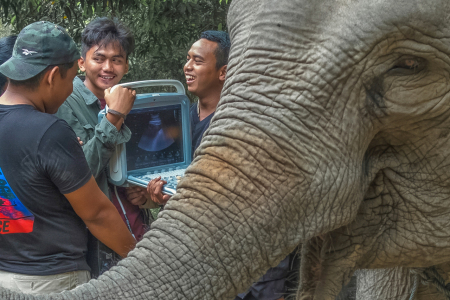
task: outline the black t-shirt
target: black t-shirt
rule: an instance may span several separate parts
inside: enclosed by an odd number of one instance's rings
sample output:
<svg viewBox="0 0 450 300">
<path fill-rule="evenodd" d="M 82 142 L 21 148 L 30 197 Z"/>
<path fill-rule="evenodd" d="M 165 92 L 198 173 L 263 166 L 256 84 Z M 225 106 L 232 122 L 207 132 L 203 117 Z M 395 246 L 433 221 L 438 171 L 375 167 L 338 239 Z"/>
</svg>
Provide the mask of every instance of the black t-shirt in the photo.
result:
<svg viewBox="0 0 450 300">
<path fill-rule="evenodd" d="M 85 224 L 76 214 L 68 201 L 63 195 L 75 191 L 86 184 L 92 176 L 83 152 L 73 131 L 66 122 L 51 115 L 39 112 L 29 105 L 0 105 L 0 270 L 31 275 L 50 275 L 79 270 L 90 270 L 85 258 L 87 247 L 87 230 Z"/>
<path fill-rule="evenodd" d="M 202 139 L 204 133 L 209 126 L 212 118 L 214 116 L 214 112 L 201 121 L 200 120 L 198 116 L 198 109 L 197 107 L 198 103 L 196 103 L 191 106 L 190 111 L 191 126 L 192 140 L 192 154 L 193 156 L 196 149 L 197 149 Z"/>
</svg>

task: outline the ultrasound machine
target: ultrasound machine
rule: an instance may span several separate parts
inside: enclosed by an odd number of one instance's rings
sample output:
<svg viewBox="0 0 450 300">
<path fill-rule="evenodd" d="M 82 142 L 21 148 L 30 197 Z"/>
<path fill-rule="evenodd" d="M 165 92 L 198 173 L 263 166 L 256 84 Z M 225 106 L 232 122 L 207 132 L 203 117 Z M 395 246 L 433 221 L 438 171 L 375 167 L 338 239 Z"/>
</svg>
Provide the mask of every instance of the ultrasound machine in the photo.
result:
<svg viewBox="0 0 450 300">
<path fill-rule="evenodd" d="M 159 176 L 168 182 L 163 189 L 163 193 L 172 195 L 176 192 L 177 179 L 184 175 L 185 170 L 191 162 L 192 157 L 191 148 L 191 136 L 189 112 L 190 102 L 181 83 L 175 80 L 150 80 L 120 84 L 120 86 L 131 88 L 154 86 L 172 86 L 176 87 L 176 93 L 156 93 L 138 94 L 133 107 L 123 123 L 131 130 L 132 134 L 130 141 L 116 146 L 116 150 L 109 163 L 109 180 L 113 185 L 122 186 L 135 185 L 146 187 L 149 181 Z M 99 113 L 99 122 L 107 112 L 107 107 Z"/>
</svg>

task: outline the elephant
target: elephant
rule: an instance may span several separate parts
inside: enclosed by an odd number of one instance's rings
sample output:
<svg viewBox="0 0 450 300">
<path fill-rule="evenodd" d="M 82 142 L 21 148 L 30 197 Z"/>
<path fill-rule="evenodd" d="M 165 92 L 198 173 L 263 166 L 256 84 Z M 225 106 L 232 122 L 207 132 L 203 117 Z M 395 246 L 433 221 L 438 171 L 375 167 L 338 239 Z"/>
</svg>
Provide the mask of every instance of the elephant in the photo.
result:
<svg viewBox="0 0 450 300">
<path fill-rule="evenodd" d="M 128 256 L 100 277 L 71 291 L 45 296 L 20 295 L 0 288 L 0 299 L 231 299 L 302 244 L 298 299 L 333 300 L 357 269 L 369 269 L 368 273 L 445 264 L 450 261 L 450 198 L 450 174 L 446 168 L 450 163 L 450 1 L 444 0 L 232 0 L 227 21 L 232 43 L 226 81 L 215 116 L 177 190 L 144 238 Z"/>
<path fill-rule="evenodd" d="M 444 300 L 448 299 L 446 295 L 437 289 L 435 285 L 431 284 L 422 285 L 421 282 L 422 277 L 413 274 L 410 268 L 400 267 L 388 269 L 357 270 L 357 288 L 355 293 L 356 299 L 406 299 L 423 299 Z M 439 275 L 448 283 L 450 271 L 450 264 L 446 263 L 439 266 Z M 417 288 L 413 288 L 416 284 Z"/>
</svg>

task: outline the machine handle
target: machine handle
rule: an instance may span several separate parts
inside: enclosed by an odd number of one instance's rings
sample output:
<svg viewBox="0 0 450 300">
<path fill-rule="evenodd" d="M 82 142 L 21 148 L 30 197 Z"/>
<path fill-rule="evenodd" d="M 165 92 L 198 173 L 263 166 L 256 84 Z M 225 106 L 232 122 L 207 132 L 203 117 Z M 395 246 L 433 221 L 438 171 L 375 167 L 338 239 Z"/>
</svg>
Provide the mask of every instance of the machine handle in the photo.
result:
<svg viewBox="0 0 450 300">
<path fill-rule="evenodd" d="M 120 86 L 128 88 L 148 87 L 151 86 L 174 86 L 176 89 L 178 94 L 182 94 L 185 95 L 185 90 L 183 85 L 177 80 L 146 80 L 142 81 L 138 81 L 125 83 L 117 84 Z M 112 87 L 111 92 L 113 91 L 116 85 Z"/>
</svg>

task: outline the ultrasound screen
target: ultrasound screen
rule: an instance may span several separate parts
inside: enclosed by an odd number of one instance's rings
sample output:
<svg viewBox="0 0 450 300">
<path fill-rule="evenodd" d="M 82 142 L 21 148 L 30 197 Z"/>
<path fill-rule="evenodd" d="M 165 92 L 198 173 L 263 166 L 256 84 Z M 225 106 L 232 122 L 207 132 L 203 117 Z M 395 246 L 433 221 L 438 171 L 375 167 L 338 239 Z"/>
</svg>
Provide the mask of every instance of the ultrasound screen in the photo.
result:
<svg viewBox="0 0 450 300">
<path fill-rule="evenodd" d="M 131 139 L 126 145 L 127 167 L 128 171 L 145 168 L 161 166 L 184 161 L 182 128 L 181 105 L 173 105 L 169 106 L 137 109 L 132 110 L 127 116 L 125 123 L 128 126 L 132 133 Z"/>
</svg>

